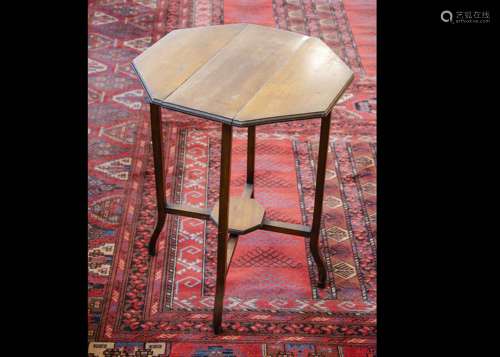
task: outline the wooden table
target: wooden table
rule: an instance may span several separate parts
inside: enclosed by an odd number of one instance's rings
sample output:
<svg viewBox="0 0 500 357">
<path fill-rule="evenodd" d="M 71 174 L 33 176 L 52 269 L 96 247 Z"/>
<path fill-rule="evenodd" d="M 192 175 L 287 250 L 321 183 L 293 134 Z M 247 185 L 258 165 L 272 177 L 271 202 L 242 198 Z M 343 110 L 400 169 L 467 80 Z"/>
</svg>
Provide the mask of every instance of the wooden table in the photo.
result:
<svg viewBox="0 0 500 357">
<path fill-rule="evenodd" d="M 157 203 L 157 223 L 149 244 L 149 255 L 155 256 L 156 242 L 165 222 L 166 213 L 214 221 L 218 226 L 216 294 L 213 323 L 215 333 L 221 332 L 224 290 L 227 272 L 239 236 L 256 229 L 261 229 L 309 238 L 311 251 L 319 273 L 318 287 L 324 288 L 326 279 L 326 270 L 318 249 L 330 124 L 331 110 L 353 79 L 353 73 L 339 57 L 319 39 L 295 33 L 257 25 L 233 24 L 185 29 L 172 31 L 134 59 L 133 66 L 147 93 L 150 106 Z M 320 137 L 313 219 L 311 227 L 265 219 L 265 210 L 254 198 L 255 137 L 257 125 L 321 117 Z M 219 202 L 211 209 L 167 203 L 165 197 L 161 120 L 161 107 L 222 123 L 222 137 Z M 229 198 L 232 134 L 232 127 L 248 127 L 247 162 L 247 178 L 242 197 Z"/>
</svg>

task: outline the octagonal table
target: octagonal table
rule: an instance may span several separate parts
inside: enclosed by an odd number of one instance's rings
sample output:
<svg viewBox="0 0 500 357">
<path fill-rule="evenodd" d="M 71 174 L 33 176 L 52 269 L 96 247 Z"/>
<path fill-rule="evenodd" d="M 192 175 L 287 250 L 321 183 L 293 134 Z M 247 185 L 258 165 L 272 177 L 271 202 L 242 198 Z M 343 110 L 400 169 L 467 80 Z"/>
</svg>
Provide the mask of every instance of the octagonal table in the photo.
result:
<svg viewBox="0 0 500 357">
<path fill-rule="evenodd" d="M 157 239 L 163 227 L 167 213 L 203 219 L 212 219 L 218 227 L 216 292 L 213 325 L 215 333 L 221 332 L 224 292 L 226 276 L 239 235 L 258 229 L 296 235 L 309 238 L 311 252 L 318 269 L 318 287 L 324 288 L 326 280 L 326 269 L 318 250 L 331 110 L 353 79 L 353 73 L 341 59 L 321 40 L 295 33 L 261 26 L 245 24 L 233 24 L 185 29 L 172 31 L 134 59 L 132 65 L 146 91 L 150 108 L 158 217 L 149 245 L 149 255 L 155 256 Z M 265 219 L 265 208 L 254 199 L 255 142 L 257 125 L 321 117 L 320 137 L 313 218 L 311 226 L 299 225 Z M 161 120 L 161 107 L 222 123 L 222 137 L 219 202 L 211 209 L 166 202 L 165 197 Z M 247 178 L 242 197 L 229 198 L 232 134 L 232 127 L 248 127 L 247 162 Z"/>
</svg>

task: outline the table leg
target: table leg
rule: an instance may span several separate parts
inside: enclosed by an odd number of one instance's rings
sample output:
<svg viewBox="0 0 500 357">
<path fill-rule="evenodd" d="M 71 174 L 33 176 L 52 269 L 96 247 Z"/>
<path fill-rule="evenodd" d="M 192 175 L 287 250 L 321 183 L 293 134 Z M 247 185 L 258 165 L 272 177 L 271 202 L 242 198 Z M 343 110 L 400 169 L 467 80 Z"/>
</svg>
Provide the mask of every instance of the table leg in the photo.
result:
<svg viewBox="0 0 500 357">
<path fill-rule="evenodd" d="M 232 126 L 226 124 L 222 124 L 222 140 L 221 157 L 220 180 L 219 209 L 218 228 L 217 261 L 216 293 L 213 320 L 213 325 L 215 334 L 221 333 L 221 327 L 226 274 L 227 246 L 229 210 L 230 173 L 231 161 L 232 135 Z"/>
<path fill-rule="evenodd" d="M 164 180 L 163 153 L 161 119 L 161 108 L 151 102 L 150 107 L 151 133 L 153 150 L 154 169 L 156 188 L 157 212 L 157 222 L 149 243 L 149 252 L 150 256 L 154 256 L 156 253 L 156 243 L 159 235 L 165 223 L 166 217 L 166 208 Z"/>
<path fill-rule="evenodd" d="M 256 129 L 255 125 L 248 127 L 247 144 L 247 174 L 246 183 L 252 185 L 252 189 L 251 193 L 250 198 L 254 198 L 254 181 L 255 159 L 255 149 Z"/>
<path fill-rule="evenodd" d="M 321 118 L 321 126 L 319 148 L 317 170 L 316 181 L 315 198 L 313 218 L 310 240 L 310 249 L 318 269 L 318 287 L 324 288 L 326 283 L 326 271 L 324 261 L 323 261 L 319 252 L 319 235 L 321 227 L 321 220 L 323 200 L 326 168 L 327 157 L 330 126 L 330 115 Z"/>
</svg>

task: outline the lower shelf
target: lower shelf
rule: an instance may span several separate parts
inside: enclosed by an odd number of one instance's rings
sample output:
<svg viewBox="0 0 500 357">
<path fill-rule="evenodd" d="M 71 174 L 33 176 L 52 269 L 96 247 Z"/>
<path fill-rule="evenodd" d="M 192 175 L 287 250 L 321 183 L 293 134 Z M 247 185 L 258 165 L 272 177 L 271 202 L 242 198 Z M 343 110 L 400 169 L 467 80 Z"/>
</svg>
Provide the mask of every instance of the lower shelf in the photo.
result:
<svg viewBox="0 0 500 357">
<path fill-rule="evenodd" d="M 275 221 L 264 218 L 260 219 L 260 223 L 256 223 L 251 227 L 246 230 L 241 230 L 234 226 L 230 227 L 232 222 L 234 225 L 234 217 L 240 217 L 248 211 L 250 212 L 256 207 L 252 208 L 255 200 L 248 198 L 231 198 L 230 203 L 230 214 L 229 221 L 230 229 L 229 233 L 236 235 L 247 233 L 256 229 L 260 229 L 270 231 L 286 234 L 290 234 L 298 236 L 307 237 L 311 235 L 311 226 Z M 166 213 L 206 220 L 213 219 L 217 225 L 218 217 L 218 204 L 215 205 L 213 209 L 195 207 L 186 205 L 177 204 L 173 204 L 166 202 Z M 248 202 L 245 201 L 250 201 L 250 207 L 245 208 L 245 203 L 248 207 Z M 257 203 L 261 208 L 262 212 L 265 209 Z M 233 201 L 238 201 L 242 200 L 238 203 Z M 233 217 L 233 221 L 231 221 L 231 217 Z M 255 220 L 259 222 L 259 218 Z"/>
<path fill-rule="evenodd" d="M 236 234 L 238 235 L 248 233 L 260 227 L 263 221 L 265 210 L 263 206 L 254 199 L 239 197 L 231 197 L 229 201 L 229 218 L 228 227 L 229 233 Z M 218 224 L 219 208 L 219 201 L 214 206 L 210 214 L 215 223 Z"/>
</svg>

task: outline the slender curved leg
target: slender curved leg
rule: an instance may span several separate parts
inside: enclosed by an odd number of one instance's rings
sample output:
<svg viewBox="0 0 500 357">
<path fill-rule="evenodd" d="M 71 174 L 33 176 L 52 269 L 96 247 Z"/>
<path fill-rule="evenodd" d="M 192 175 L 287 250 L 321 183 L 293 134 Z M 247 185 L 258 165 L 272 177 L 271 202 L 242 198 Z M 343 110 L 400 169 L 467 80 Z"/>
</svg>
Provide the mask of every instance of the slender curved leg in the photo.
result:
<svg viewBox="0 0 500 357">
<path fill-rule="evenodd" d="M 161 119 L 161 108 L 157 105 L 151 103 L 150 106 L 151 133 L 153 150 L 154 168 L 156 188 L 157 210 L 157 219 L 156 226 L 149 242 L 149 252 L 150 256 L 154 256 L 156 253 L 156 243 L 159 235 L 165 223 L 166 217 L 166 204 L 164 195 L 165 193 L 164 183 L 163 154 Z"/>
<path fill-rule="evenodd" d="M 215 334 L 221 333 L 221 327 L 226 274 L 227 252 L 228 225 L 229 211 L 229 199 L 230 177 L 231 158 L 232 136 L 232 127 L 227 124 L 222 124 L 222 140 L 221 157 L 220 180 L 219 207 L 218 229 L 217 262 L 216 293 L 213 320 L 213 325 Z"/>
<path fill-rule="evenodd" d="M 248 127 L 247 146 L 247 174 L 246 183 L 252 185 L 252 189 L 251 193 L 250 198 L 254 198 L 254 182 L 255 160 L 255 149 L 256 127 L 254 126 Z"/>
<path fill-rule="evenodd" d="M 330 115 L 321 118 L 321 126 L 319 148 L 316 181 L 315 198 L 313 218 L 310 240 L 310 247 L 312 255 L 318 268 L 318 288 L 324 288 L 326 284 L 326 271 L 324 262 L 319 252 L 319 236 L 321 225 L 322 206 L 323 202 L 324 188 L 326 167 L 328 147 L 330 126 Z"/>
</svg>

